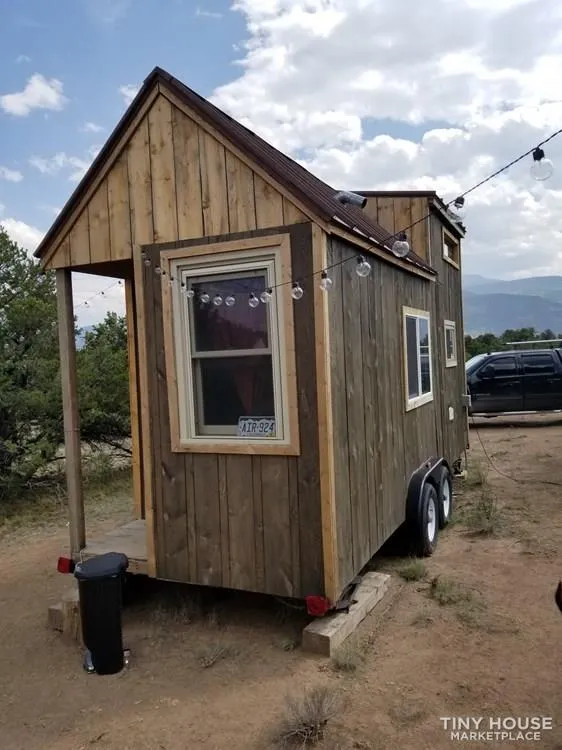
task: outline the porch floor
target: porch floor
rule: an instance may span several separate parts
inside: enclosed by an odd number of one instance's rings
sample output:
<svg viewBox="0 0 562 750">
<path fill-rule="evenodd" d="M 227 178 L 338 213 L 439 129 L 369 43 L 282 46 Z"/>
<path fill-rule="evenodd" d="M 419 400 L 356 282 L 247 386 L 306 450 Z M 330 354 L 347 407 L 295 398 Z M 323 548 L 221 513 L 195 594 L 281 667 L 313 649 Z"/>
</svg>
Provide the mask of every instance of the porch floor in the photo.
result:
<svg viewBox="0 0 562 750">
<path fill-rule="evenodd" d="M 148 574 L 146 535 L 146 523 L 144 519 L 137 519 L 113 530 L 101 536 L 88 540 L 80 555 L 83 560 L 109 552 L 117 552 L 125 554 L 129 560 L 128 572 L 139 574 Z"/>
</svg>

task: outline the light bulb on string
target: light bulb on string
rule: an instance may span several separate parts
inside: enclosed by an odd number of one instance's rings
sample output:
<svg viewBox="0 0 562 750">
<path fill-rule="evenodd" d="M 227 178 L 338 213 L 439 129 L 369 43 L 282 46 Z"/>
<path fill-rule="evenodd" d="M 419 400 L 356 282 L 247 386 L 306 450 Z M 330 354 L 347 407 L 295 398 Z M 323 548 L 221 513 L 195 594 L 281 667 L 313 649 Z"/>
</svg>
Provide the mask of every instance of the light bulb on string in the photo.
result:
<svg viewBox="0 0 562 750">
<path fill-rule="evenodd" d="M 256 295 L 252 292 L 250 296 L 249 297 L 248 303 L 251 308 L 256 308 L 260 303 L 260 301 Z"/>
<path fill-rule="evenodd" d="M 174 282 L 175 280 L 173 276 L 170 276 L 169 278 L 169 282 L 168 282 L 170 287 L 172 287 L 174 286 Z"/>
<path fill-rule="evenodd" d="M 271 299 L 273 292 L 274 291 L 270 288 L 269 288 L 265 290 L 260 294 L 260 299 L 262 303 L 267 304 Z"/>
<path fill-rule="evenodd" d="M 530 169 L 531 176 L 538 181 L 542 181 L 546 180 L 552 176 L 554 169 L 552 162 L 547 158 L 545 156 L 544 151 L 541 147 L 537 147 L 532 153 L 533 162 Z"/>
<path fill-rule="evenodd" d="M 154 273 L 158 276 L 161 276 L 163 272 L 162 273 L 162 269 L 158 266 L 157 265 L 154 269 Z"/>
<path fill-rule="evenodd" d="M 459 196 L 454 200 L 452 205 L 452 209 L 455 215 L 459 218 L 464 218 L 466 211 L 465 200 L 463 196 Z"/>
<path fill-rule="evenodd" d="M 363 278 L 368 276 L 371 271 L 371 267 L 370 263 L 366 260 L 364 256 L 360 256 L 357 261 L 356 271 L 357 275 Z"/>
<path fill-rule="evenodd" d="M 230 295 L 225 298 L 225 304 L 227 307 L 231 307 L 234 306 L 235 302 L 236 301 L 234 296 Z"/>
<path fill-rule="evenodd" d="M 194 295 L 194 290 L 192 289 L 187 289 L 186 293 L 186 297 L 189 299 L 193 299 Z"/>
<path fill-rule="evenodd" d="M 218 294 L 213 297 L 213 304 L 218 307 L 219 306 L 222 304 L 223 300 L 222 296 L 219 294 Z"/>
<path fill-rule="evenodd" d="M 151 260 L 146 256 L 144 259 L 144 265 L 147 267 L 151 266 Z"/>
<path fill-rule="evenodd" d="M 200 296 L 200 301 L 205 304 L 207 304 L 210 300 L 210 295 L 205 292 Z"/>
<path fill-rule="evenodd" d="M 333 281 L 328 275 L 327 271 L 323 270 L 321 274 L 321 280 L 319 284 L 320 288 L 324 291 L 329 291 L 333 285 Z"/>
<path fill-rule="evenodd" d="M 401 232 L 396 240 L 392 246 L 392 252 L 398 257 L 404 257 L 409 254 L 410 248 L 409 244 L 407 240 L 407 236 L 405 232 Z"/>
<path fill-rule="evenodd" d="M 296 300 L 300 300 L 303 297 L 304 291 L 300 285 L 299 282 L 295 282 L 292 287 L 291 294 L 292 298 Z"/>
</svg>

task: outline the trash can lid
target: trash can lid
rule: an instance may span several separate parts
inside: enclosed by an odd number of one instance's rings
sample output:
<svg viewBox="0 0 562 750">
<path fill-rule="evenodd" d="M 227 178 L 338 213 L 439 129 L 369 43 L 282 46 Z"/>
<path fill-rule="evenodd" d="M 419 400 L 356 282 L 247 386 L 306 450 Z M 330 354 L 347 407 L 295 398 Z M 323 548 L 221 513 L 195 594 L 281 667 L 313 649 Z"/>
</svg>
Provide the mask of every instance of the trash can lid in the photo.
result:
<svg viewBox="0 0 562 750">
<path fill-rule="evenodd" d="M 89 559 L 85 561 L 78 563 L 75 568 L 74 575 L 79 580 L 92 580 L 112 577 L 123 573 L 128 567 L 128 557 L 122 553 L 110 552 Z"/>
</svg>

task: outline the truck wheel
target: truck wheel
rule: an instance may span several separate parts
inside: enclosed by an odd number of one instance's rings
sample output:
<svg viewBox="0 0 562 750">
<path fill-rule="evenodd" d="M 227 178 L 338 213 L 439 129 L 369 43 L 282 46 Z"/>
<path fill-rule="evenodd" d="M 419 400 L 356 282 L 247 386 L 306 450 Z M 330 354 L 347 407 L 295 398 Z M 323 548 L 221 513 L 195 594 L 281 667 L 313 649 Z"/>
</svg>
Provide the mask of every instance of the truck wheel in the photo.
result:
<svg viewBox="0 0 562 750">
<path fill-rule="evenodd" d="M 438 498 L 438 511 L 439 529 L 444 529 L 450 521 L 453 509 L 453 493 L 452 478 L 450 472 L 447 467 L 442 466 L 438 478 L 438 486 L 437 490 Z"/>
<path fill-rule="evenodd" d="M 426 557 L 432 555 L 437 545 L 439 521 L 439 515 L 438 506 L 439 504 L 437 491 L 431 483 L 427 482 L 423 486 L 421 499 L 418 508 L 417 517 L 415 518 L 412 530 L 412 539 L 415 555 L 422 557 Z"/>
</svg>

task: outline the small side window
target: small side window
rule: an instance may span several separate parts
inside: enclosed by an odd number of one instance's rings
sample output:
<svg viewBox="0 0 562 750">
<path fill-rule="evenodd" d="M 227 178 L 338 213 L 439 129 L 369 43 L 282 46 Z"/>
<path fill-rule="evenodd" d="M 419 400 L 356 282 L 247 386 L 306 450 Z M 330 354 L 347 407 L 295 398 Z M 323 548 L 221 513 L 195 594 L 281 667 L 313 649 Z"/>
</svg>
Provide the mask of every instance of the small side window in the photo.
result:
<svg viewBox="0 0 562 750">
<path fill-rule="evenodd" d="M 460 250 L 459 241 L 451 234 L 444 229 L 443 230 L 443 258 L 454 266 L 458 268 L 460 267 Z"/>
<path fill-rule="evenodd" d="M 444 322 L 445 348 L 445 361 L 446 367 L 453 367 L 457 365 L 457 346 L 456 325 L 454 321 L 446 320 Z"/>
</svg>

